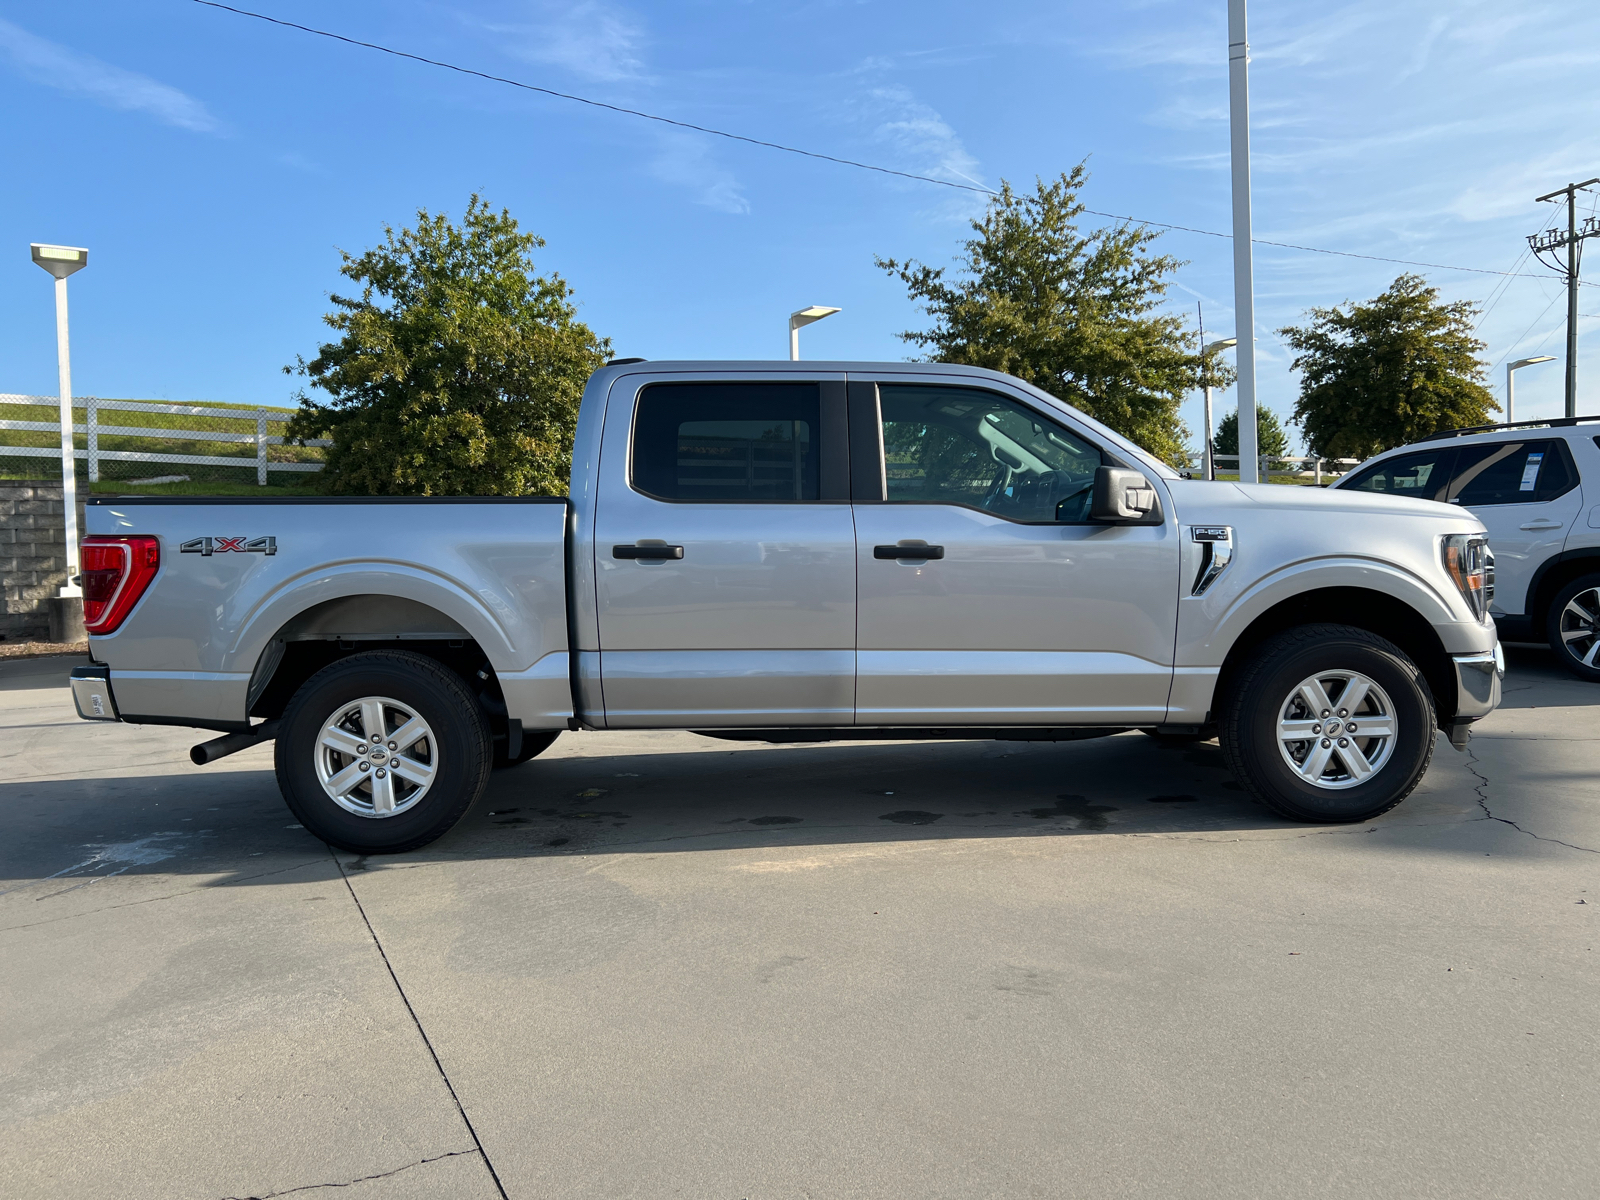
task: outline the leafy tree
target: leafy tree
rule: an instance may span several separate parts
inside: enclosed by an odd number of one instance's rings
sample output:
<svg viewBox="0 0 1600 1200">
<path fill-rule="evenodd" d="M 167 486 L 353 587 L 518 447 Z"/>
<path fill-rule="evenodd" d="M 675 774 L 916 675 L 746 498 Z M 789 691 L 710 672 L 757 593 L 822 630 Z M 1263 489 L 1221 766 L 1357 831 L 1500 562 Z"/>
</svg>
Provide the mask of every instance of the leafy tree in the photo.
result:
<svg viewBox="0 0 1600 1200">
<path fill-rule="evenodd" d="M 1486 423 L 1499 407 L 1484 384 L 1485 364 L 1478 356 L 1486 345 L 1472 334 L 1477 305 L 1468 300 L 1441 304 L 1438 292 L 1417 275 L 1403 274 L 1385 292 L 1368 303 L 1308 310 L 1308 325 L 1278 330 L 1297 354 L 1291 366 L 1301 373 L 1301 393 L 1291 420 L 1304 428 L 1308 452 L 1320 456 L 1362 458 L 1445 429 Z"/>
<path fill-rule="evenodd" d="M 1158 233 L 1124 224 L 1080 233 L 1074 220 L 1085 210 L 1078 197 L 1088 175 L 1081 164 L 1052 182 L 1037 181 L 1034 195 L 1019 195 L 1005 182 L 981 219 L 970 223 L 976 236 L 966 241 L 959 262 L 966 278 L 946 282 L 944 271 L 912 260 L 876 259 L 877 266 L 899 278 L 934 321 L 931 330 L 900 333 L 901 339 L 928 350 L 930 361 L 976 365 L 1013 374 L 1104 422 L 1164 461 L 1184 460 L 1186 431 L 1177 412 L 1184 395 L 1208 381 L 1217 388 L 1231 382 L 1231 370 L 1201 358 L 1197 340 L 1177 315 L 1155 313 L 1179 260 L 1149 252 Z"/>
<path fill-rule="evenodd" d="M 343 253 L 342 275 L 362 286 L 358 299 L 334 295 L 325 322 L 342 336 L 293 368 L 333 398 L 319 405 L 302 393 L 288 433 L 296 438 L 331 437 L 321 488 L 334 494 L 515 495 L 566 492 L 577 406 L 585 379 L 610 357 L 610 344 L 577 319 L 569 285 L 557 275 L 537 276 L 529 253 L 544 242 L 473 194 L 461 225 L 421 209 L 414 229 L 385 228 L 385 242 L 358 257 Z"/>
<path fill-rule="evenodd" d="M 1275 413 L 1257 404 L 1257 451 L 1259 455 L 1274 457 L 1288 455 L 1288 435 Z M 1225 415 L 1219 423 L 1214 437 L 1217 454 L 1235 455 L 1239 453 L 1238 411 L 1234 410 Z"/>
</svg>

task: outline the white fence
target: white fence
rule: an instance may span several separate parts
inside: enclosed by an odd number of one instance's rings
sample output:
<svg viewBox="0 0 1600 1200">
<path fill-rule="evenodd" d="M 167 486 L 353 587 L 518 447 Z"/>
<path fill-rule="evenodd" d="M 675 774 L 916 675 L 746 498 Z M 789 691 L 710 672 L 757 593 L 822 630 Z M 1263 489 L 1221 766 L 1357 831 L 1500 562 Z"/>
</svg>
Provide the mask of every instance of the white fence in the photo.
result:
<svg viewBox="0 0 1600 1200">
<path fill-rule="evenodd" d="M 1347 472 L 1362 460 L 1348 458 L 1330 459 L 1309 456 L 1258 456 L 1258 477 L 1265 482 L 1270 482 L 1272 476 L 1310 481 L 1318 486 Z M 1236 454 L 1230 455 L 1218 453 L 1213 456 L 1218 472 L 1238 473 L 1241 456 Z M 1204 461 L 1202 456 L 1196 456 L 1188 463 L 1196 478 L 1203 478 Z M 1273 464 L 1280 464 L 1275 470 Z"/>
<path fill-rule="evenodd" d="M 141 439 L 254 445 L 257 484 L 266 486 L 270 472 L 314 472 L 324 469 L 321 461 L 292 461 L 269 458 L 268 447 L 289 444 L 280 430 L 293 415 L 292 410 L 229 408 L 80 397 L 73 400 L 74 408 L 84 411 L 85 422 L 73 426 L 74 434 L 84 435 L 85 445 L 73 452 L 78 459 L 87 461 L 89 482 L 99 482 L 102 463 L 110 461 L 249 469 L 251 463 L 248 457 L 164 452 L 154 448 L 102 450 L 98 442 L 102 435 Z M 102 419 L 103 411 L 157 414 L 174 417 L 193 417 L 255 423 L 253 434 L 235 426 L 232 430 L 172 428 L 165 426 L 105 424 Z M 0 436 L 0 457 L 32 457 L 61 459 L 59 417 L 49 421 L 0 420 L 0 433 L 11 431 L 56 434 L 56 444 L 44 446 L 8 444 L 10 440 Z M 0 394 L 0 406 L 44 406 L 60 410 L 57 397 Z M 325 447 L 332 443 L 325 439 L 307 439 L 306 446 Z M 268 432 L 277 425 L 279 433 Z"/>
</svg>

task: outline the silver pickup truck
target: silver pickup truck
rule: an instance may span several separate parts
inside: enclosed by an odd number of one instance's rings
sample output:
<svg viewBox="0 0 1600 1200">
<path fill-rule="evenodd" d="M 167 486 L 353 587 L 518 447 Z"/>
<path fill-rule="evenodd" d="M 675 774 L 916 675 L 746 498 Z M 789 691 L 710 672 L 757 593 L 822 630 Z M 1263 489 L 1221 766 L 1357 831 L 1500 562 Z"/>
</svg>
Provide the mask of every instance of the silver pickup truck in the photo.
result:
<svg viewBox="0 0 1600 1200">
<path fill-rule="evenodd" d="M 1250 792 L 1286 818 L 1322 822 L 1363 821 L 1400 803 L 1425 772 L 1440 728 L 1459 749 L 1469 725 L 1497 706 L 1504 663 L 1488 608 L 1493 574 L 1482 523 L 1456 507 L 1390 495 L 1185 480 L 1116 433 L 1018 379 L 980 369 L 930 364 L 627 362 L 598 370 L 583 393 L 568 498 L 92 499 L 81 561 L 92 664 L 73 671 L 73 696 L 84 718 L 197 727 L 225 735 L 193 748 L 199 764 L 271 738 L 283 797 L 309 831 L 352 852 L 400 852 L 445 833 L 481 794 L 492 768 L 526 762 L 566 730 L 679 729 L 744 740 L 955 739 L 1076 740 L 1139 729 L 1161 739 L 1219 739 L 1231 769 Z"/>
</svg>

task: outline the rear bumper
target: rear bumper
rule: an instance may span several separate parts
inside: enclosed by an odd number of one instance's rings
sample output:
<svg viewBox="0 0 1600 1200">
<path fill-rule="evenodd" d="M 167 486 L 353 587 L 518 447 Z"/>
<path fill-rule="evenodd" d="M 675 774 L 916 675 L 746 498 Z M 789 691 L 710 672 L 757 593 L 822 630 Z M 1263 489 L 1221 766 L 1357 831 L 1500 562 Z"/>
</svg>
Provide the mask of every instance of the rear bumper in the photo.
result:
<svg viewBox="0 0 1600 1200">
<path fill-rule="evenodd" d="M 87 720 L 117 721 L 121 719 L 111 687 L 109 667 L 100 665 L 84 665 L 72 668 L 70 679 L 70 686 L 75 706 L 80 717 Z"/>
<path fill-rule="evenodd" d="M 1456 714 L 1448 729 L 1452 745 L 1459 749 L 1465 747 L 1468 727 L 1494 710 L 1501 702 L 1501 683 L 1506 669 L 1503 649 L 1498 640 L 1491 652 L 1451 656 L 1456 675 L 1457 691 Z"/>
</svg>

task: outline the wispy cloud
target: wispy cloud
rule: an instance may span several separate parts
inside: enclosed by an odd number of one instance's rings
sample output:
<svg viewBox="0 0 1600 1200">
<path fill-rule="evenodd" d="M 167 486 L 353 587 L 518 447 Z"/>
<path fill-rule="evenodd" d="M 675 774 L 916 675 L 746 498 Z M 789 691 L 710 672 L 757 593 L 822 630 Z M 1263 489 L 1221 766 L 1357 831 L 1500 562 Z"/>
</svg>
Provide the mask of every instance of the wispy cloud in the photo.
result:
<svg viewBox="0 0 1600 1200">
<path fill-rule="evenodd" d="M 111 108 L 144 113 L 173 126 L 203 133 L 220 133 L 222 124 L 197 100 L 171 86 L 80 53 L 30 33 L 9 22 L 0 19 L 0 56 L 20 75 L 32 81 L 90 99 Z"/>
<path fill-rule="evenodd" d="M 688 189 L 697 203 L 724 213 L 743 215 L 751 210 L 734 173 L 716 161 L 709 138 L 686 131 L 662 132 L 660 151 L 651 163 L 652 173 L 663 182 Z"/>
<path fill-rule="evenodd" d="M 604 82 L 642 79 L 645 73 L 641 55 L 646 38 L 644 25 L 629 13 L 598 0 L 582 0 L 578 4 L 549 6 L 546 18 L 529 23 L 486 26 L 492 32 L 511 38 L 501 47 L 507 52 L 526 61 L 555 66 L 585 80 Z"/>
</svg>

